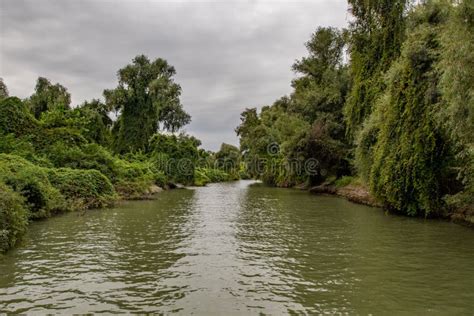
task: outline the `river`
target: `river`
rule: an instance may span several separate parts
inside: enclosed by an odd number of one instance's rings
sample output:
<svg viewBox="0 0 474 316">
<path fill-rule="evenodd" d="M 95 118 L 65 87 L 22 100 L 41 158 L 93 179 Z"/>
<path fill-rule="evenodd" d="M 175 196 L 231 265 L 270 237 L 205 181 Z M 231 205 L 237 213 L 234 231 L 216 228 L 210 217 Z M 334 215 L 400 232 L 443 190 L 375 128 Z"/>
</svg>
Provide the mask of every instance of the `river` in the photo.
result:
<svg viewBox="0 0 474 316">
<path fill-rule="evenodd" d="M 411 314 L 472 314 L 474 310 L 474 230 L 443 221 L 428 221 L 385 214 L 382 210 L 354 204 L 340 198 L 328 196 L 315 196 L 303 191 L 269 188 L 249 180 L 230 183 L 214 184 L 201 188 L 167 191 L 159 194 L 155 200 L 123 202 L 115 208 L 65 214 L 32 224 L 22 245 L 0 258 L 0 312 L 32 313 L 147 312 L 206 315 L 219 314 L 308 314 L 325 313 L 358 314 L 402 313 Z"/>
</svg>

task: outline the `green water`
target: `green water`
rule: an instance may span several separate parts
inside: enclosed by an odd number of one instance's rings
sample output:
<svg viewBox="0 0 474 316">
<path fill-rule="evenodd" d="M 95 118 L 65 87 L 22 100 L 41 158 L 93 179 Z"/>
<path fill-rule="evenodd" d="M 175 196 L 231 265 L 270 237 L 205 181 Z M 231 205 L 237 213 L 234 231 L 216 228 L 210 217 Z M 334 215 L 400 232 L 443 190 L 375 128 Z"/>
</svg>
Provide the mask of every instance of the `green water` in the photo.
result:
<svg viewBox="0 0 474 316">
<path fill-rule="evenodd" d="M 387 215 L 381 210 L 353 204 L 335 197 L 314 196 L 302 191 L 268 188 L 245 180 L 189 190 L 177 190 L 160 193 L 155 201 L 126 202 L 113 209 L 66 214 L 45 221 L 33 223 L 23 244 L 0 259 L 0 312 L 49 313 L 118 312 L 150 312 L 206 315 L 213 314 L 305 314 L 328 313 L 351 314 L 474 314 L 474 230 L 447 222 L 427 221 Z"/>
</svg>

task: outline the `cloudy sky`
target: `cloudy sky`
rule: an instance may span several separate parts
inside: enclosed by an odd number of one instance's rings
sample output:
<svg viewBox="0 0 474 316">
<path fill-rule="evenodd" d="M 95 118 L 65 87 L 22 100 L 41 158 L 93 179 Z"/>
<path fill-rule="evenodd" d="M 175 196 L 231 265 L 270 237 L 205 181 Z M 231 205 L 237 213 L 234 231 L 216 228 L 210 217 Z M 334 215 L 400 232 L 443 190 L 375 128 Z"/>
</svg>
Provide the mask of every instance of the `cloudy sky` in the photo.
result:
<svg viewBox="0 0 474 316">
<path fill-rule="evenodd" d="M 247 107 L 258 107 L 271 103 L 276 99 L 290 92 L 290 81 L 295 75 L 291 70 L 292 62 L 306 54 L 304 44 L 318 26 L 345 27 L 349 19 L 346 0 L 274 1 L 118 1 L 106 0 L 82 1 L 46 0 L 42 1 L 0 0 L 0 73 L 8 87 L 11 95 L 26 97 L 32 94 L 37 76 L 44 76 L 67 87 L 72 95 L 73 105 L 88 99 L 102 97 L 103 88 L 114 88 L 117 84 L 116 71 L 130 62 L 133 57 L 143 53 L 151 58 L 162 57 L 177 69 L 176 81 L 182 86 L 183 91 L 181 99 L 185 109 L 192 115 L 192 123 L 184 129 L 201 139 L 205 148 L 217 150 L 221 142 L 239 144 L 233 129 L 239 124 L 239 114 Z"/>
</svg>

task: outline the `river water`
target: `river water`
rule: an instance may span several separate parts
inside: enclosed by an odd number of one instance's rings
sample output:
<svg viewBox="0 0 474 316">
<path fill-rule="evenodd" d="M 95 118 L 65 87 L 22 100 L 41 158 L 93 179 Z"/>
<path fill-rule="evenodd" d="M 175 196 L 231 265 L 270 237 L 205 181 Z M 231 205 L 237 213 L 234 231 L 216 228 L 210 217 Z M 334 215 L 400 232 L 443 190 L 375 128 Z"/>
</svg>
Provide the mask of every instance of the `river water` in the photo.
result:
<svg viewBox="0 0 474 316">
<path fill-rule="evenodd" d="M 351 314 L 463 314 L 472 315 L 474 310 L 474 230 L 451 223 L 408 218 L 385 214 L 382 210 L 353 204 L 342 199 L 328 196 L 315 196 L 303 191 L 271 188 L 249 181 L 213 184 L 203 188 L 167 191 L 159 194 L 156 200 L 125 202 L 116 208 L 66 214 L 32 224 L 23 244 L 0 259 L 0 312 L 46 313 L 125 312 L 149 312 L 205 315 L 222 314 L 307 314 L 328 313 Z"/>
</svg>

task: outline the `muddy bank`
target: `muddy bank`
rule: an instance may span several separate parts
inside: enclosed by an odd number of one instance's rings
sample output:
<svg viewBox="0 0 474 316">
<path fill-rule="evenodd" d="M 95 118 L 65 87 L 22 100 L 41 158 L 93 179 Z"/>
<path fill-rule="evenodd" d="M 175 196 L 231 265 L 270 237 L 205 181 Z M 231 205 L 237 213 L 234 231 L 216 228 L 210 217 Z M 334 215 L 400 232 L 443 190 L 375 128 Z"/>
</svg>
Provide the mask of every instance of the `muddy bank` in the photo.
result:
<svg viewBox="0 0 474 316">
<path fill-rule="evenodd" d="M 343 187 L 339 188 L 333 185 L 326 185 L 324 184 L 319 186 L 313 187 L 309 189 L 310 192 L 316 194 L 326 194 L 335 195 L 343 197 L 352 202 L 365 205 L 376 207 L 382 207 L 382 204 L 377 201 L 374 197 L 370 195 L 369 191 L 365 188 L 361 186 L 350 185 Z"/>
<path fill-rule="evenodd" d="M 344 198 L 354 203 L 383 208 L 383 204 L 378 201 L 372 196 L 367 188 L 359 185 L 352 185 L 352 184 L 342 187 L 337 187 L 331 184 L 325 184 L 313 187 L 309 189 L 309 192 L 316 194 L 323 194 L 336 195 Z M 474 227 L 474 207 L 465 207 L 463 208 L 455 209 L 447 212 L 440 217 L 456 223 Z"/>
</svg>

